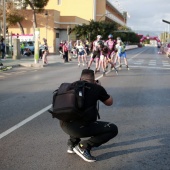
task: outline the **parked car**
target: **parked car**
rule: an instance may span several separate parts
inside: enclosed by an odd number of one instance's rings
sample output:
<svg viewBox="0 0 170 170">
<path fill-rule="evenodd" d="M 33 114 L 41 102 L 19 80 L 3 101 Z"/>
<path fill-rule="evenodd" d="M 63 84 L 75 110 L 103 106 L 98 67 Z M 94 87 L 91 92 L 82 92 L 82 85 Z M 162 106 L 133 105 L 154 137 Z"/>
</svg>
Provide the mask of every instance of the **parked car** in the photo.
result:
<svg viewBox="0 0 170 170">
<path fill-rule="evenodd" d="M 24 49 L 29 49 L 32 53 L 33 55 L 34 53 L 34 42 L 32 41 L 27 41 L 29 42 L 24 42 L 24 47 L 25 45 Z M 21 43 L 22 43 L 22 42 L 21 41 Z"/>
<path fill-rule="evenodd" d="M 169 43 L 165 44 L 165 46 L 163 48 L 163 53 L 165 53 L 169 58 L 170 56 L 170 43 Z"/>
</svg>

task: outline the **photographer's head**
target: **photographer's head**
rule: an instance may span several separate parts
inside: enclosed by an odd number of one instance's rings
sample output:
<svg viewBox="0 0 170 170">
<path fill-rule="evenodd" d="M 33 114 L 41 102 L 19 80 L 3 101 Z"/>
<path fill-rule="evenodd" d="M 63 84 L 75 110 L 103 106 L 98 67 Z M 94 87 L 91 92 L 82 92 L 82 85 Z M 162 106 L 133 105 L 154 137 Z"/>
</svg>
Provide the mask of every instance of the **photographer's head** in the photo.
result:
<svg viewBox="0 0 170 170">
<path fill-rule="evenodd" d="M 86 69 L 82 70 L 82 71 L 81 75 L 80 80 L 85 81 L 92 83 L 95 83 L 95 79 L 94 72 L 93 70 Z"/>
</svg>

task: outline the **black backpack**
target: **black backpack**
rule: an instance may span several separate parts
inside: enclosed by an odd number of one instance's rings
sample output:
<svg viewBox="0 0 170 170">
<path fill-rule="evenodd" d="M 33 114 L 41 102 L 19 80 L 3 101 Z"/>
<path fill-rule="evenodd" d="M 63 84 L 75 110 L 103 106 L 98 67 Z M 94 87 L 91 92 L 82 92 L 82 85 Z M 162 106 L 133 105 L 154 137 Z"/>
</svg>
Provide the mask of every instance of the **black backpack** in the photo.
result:
<svg viewBox="0 0 170 170">
<path fill-rule="evenodd" d="M 53 96 L 52 107 L 50 110 L 48 110 L 52 115 L 53 118 L 56 118 L 63 121 L 67 121 L 80 120 L 85 114 L 88 111 L 96 106 L 91 107 L 87 109 L 84 108 L 84 100 L 85 102 L 84 95 L 85 91 L 90 89 L 90 87 L 88 87 L 87 82 L 83 81 L 77 81 L 73 83 L 62 83 L 58 89 L 53 92 Z"/>
</svg>

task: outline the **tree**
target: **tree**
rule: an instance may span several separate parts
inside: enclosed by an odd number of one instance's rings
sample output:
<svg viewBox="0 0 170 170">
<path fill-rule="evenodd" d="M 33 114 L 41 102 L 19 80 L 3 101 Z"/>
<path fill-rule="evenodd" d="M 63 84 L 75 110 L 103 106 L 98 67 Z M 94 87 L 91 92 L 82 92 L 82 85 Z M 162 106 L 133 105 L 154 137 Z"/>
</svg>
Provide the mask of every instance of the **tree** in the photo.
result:
<svg viewBox="0 0 170 170">
<path fill-rule="evenodd" d="M 112 33 L 113 35 L 114 30 L 117 30 L 117 24 L 114 22 L 97 22 L 93 20 L 91 20 L 87 26 L 87 24 L 79 25 L 75 26 L 75 28 L 73 30 L 79 39 L 80 38 L 89 38 L 89 41 L 93 40 L 92 41 L 96 39 L 96 37 L 98 34 L 102 35 L 103 39 L 106 39 L 108 35 Z"/>
<path fill-rule="evenodd" d="M 7 2 L 6 7 L 6 19 L 8 26 L 12 25 L 16 25 L 17 24 L 20 29 L 22 34 L 24 34 L 24 30 L 22 25 L 21 22 L 23 21 L 24 17 L 21 15 L 19 10 L 18 10 L 14 7 L 14 3 L 12 2 Z M 2 15 L 1 11 L 0 14 L 1 15 Z"/>
<path fill-rule="evenodd" d="M 17 10 L 14 6 L 13 2 L 8 2 L 7 5 L 7 21 L 9 25 L 13 25 L 17 24 L 20 29 L 22 34 L 25 34 L 24 31 L 23 27 L 21 23 L 24 19 L 24 17 L 20 14 L 20 10 Z"/>
<path fill-rule="evenodd" d="M 23 0 L 19 0 L 23 6 L 24 10 L 25 9 L 29 6 L 33 11 L 33 25 L 34 31 L 37 26 L 36 13 L 39 13 L 43 11 L 45 6 L 47 5 L 49 0 L 24 0 L 24 3 Z"/>
</svg>

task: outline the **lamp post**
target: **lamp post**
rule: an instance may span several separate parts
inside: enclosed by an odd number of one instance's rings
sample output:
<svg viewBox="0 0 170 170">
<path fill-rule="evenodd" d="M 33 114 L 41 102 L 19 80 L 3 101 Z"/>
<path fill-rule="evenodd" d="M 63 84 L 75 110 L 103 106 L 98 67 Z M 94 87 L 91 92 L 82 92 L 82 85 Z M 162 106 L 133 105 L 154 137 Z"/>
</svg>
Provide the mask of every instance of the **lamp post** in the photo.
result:
<svg viewBox="0 0 170 170">
<path fill-rule="evenodd" d="M 169 24 L 168 27 L 168 32 L 167 30 L 168 34 L 168 41 L 170 41 L 170 21 L 164 20 L 162 18 L 162 22 Z M 165 33 L 166 33 L 166 32 L 165 31 Z"/>
<path fill-rule="evenodd" d="M 67 43 L 69 49 L 70 47 L 70 36 L 71 30 L 70 26 L 67 26 L 67 30 L 68 40 L 68 45 Z M 68 58 L 70 62 L 71 60 L 71 58 L 70 51 L 68 51 Z"/>
<path fill-rule="evenodd" d="M 4 41 L 5 43 L 6 35 L 6 0 L 3 0 L 3 35 Z"/>
<path fill-rule="evenodd" d="M 48 21 L 48 11 L 45 12 L 46 20 L 46 41 L 47 39 L 47 33 Z"/>
</svg>

